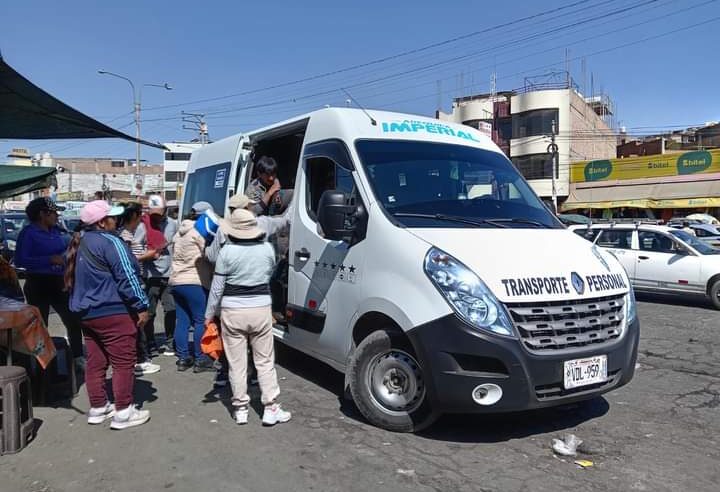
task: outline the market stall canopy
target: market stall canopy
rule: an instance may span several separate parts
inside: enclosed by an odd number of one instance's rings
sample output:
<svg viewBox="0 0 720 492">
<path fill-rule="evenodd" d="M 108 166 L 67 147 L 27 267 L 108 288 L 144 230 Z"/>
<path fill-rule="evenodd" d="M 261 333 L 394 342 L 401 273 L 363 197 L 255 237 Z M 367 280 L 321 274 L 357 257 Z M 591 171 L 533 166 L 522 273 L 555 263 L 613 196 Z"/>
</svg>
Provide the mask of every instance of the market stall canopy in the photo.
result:
<svg viewBox="0 0 720 492">
<path fill-rule="evenodd" d="M 135 138 L 112 128 L 72 108 L 41 89 L 22 76 L 6 63 L 0 54 L 0 138 L 13 139 L 79 139 L 102 138 L 120 138 L 136 142 Z M 158 148 L 165 149 L 164 145 L 138 140 L 142 144 Z"/>
<path fill-rule="evenodd" d="M 0 199 L 4 199 L 50 186 L 52 178 L 56 171 L 54 167 L 41 167 L 0 165 Z"/>
<path fill-rule="evenodd" d="M 720 207 L 720 181 L 709 180 L 693 182 L 672 182 L 649 184 L 634 184 L 636 185 L 579 188 L 576 184 L 571 184 L 571 189 L 568 198 L 561 208 L 563 211 L 583 209 L 604 209 L 625 207 L 644 208 L 687 208 Z"/>
</svg>

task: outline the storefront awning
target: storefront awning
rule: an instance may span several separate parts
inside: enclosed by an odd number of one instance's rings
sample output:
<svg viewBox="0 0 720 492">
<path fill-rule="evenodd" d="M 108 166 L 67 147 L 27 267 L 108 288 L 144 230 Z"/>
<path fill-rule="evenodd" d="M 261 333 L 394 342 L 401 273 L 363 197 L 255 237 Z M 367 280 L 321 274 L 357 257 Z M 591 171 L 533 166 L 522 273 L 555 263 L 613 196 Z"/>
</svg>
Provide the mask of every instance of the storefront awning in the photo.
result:
<svg viewBox="0 0 720 492">
<path fill-rule="evenodd" d="M 72 108 L 35 85 L 12 68 L 0 57 L 0 138 L 11 139 L 75 139 L 98 138 L 120 138 L 137 142 L 135 138 L 112 128 Z M 163 145 L 140 140 L 140 143 L 154 147 L 164 149 Z"/>
<path fill-rule="evenodd" d="M 0 165 L 0 199 L 12 197 L 21 194 L 48 187 L 52 178 L 56 171 L 54 167 L 40 167 L 22 166 Z"/>
<path fill-rule="evenodd" d="M 582 209 L 604 209 L 625 207 L 638 208 L 693 208 L 720 207 L 720 180 L 674 183 L 641 184 L 622 186 L 598 187 L 588 187 L 580 188 L 575 184 L 571 184 L 570 193 L 567 200 L 560 209 L 564 211 Z"/>
</svg>

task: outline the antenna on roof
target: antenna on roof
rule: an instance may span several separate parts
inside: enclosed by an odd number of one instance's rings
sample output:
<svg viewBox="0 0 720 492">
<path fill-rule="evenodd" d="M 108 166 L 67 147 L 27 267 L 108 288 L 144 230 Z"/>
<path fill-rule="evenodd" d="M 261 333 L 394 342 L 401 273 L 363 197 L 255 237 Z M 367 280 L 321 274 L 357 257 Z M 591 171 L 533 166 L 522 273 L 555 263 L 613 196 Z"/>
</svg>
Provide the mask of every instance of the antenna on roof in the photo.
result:
<svg viewBox="0 0 720 492">
<path fill-rule="evenodd" d="M 344 88 L 340 88 L 350 99 L 353 102 L 363 111 L 370 120 L 370 121 L 373 126 L 377 126 L 377 122 L 376 121 L 356 99 L 346 90 Z"/>
</svg>

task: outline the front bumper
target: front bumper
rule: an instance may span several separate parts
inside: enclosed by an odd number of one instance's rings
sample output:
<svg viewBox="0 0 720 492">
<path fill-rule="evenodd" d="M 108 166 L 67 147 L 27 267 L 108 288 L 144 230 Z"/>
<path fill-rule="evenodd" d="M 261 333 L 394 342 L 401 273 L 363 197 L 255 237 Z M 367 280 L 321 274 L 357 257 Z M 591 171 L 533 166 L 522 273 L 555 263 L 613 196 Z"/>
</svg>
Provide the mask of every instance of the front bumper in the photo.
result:
<svg viewBox="0 0 720 492">
<path fill-rule="evenodd" d="M 637 319 L 627 327 L 627 331 L 619 340 L 606 344 L 551 352 L 540 355 L 528 352 L 518 339 L 502 337 L 479 331 L 452 314 L 417 327 L 407 333 L 423 368 L 429 398 L 433 408 L 442 413 L 499 413 L 549 407 L 588 399 L 622 386 L 630 381 L 634 374 L 639 336 L 639 323 Z M 607 355 L 608 380 L 604 383 L 565 391 L 563 384 L 563 361 L 588 357 L 602 354 Z M 502 388 L 503 396 L 497 403 L 487 406 L 477 404 L 471 397 L 474 387 L 484 383 L 494 383 Z"/>
</svg>

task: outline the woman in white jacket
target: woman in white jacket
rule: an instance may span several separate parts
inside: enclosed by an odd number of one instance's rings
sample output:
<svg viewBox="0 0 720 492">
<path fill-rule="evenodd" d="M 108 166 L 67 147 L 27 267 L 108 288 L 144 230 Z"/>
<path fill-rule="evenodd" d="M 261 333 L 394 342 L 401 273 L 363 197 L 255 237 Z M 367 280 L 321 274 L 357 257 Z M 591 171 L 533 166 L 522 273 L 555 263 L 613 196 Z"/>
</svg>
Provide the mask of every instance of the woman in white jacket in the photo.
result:
<svg viewBox="0 0 720 492">
<path fill-rule="evenodd" d="M 204 315 L 212 273 L 211 266 L 204 257 L 205 240 L 195 227 L 195 216 L 212 208 L 207 202 L 198 202 L 193 205 L 190 219 L 183 220 L 179 230 L 173 241 L 172 271 L 169 282 L 176 305 L 177 318 L 175 332 L 176 353 L 178 358 L 176 363 L 178 371 L 185 371 L 193 366 L 193 372 L 214 371 L 213 361 L 201 352 L 200 342 L 204 331 Z M 188 342 L 191 326 L 194 331 L 192 347 Z"/>
</svg>

